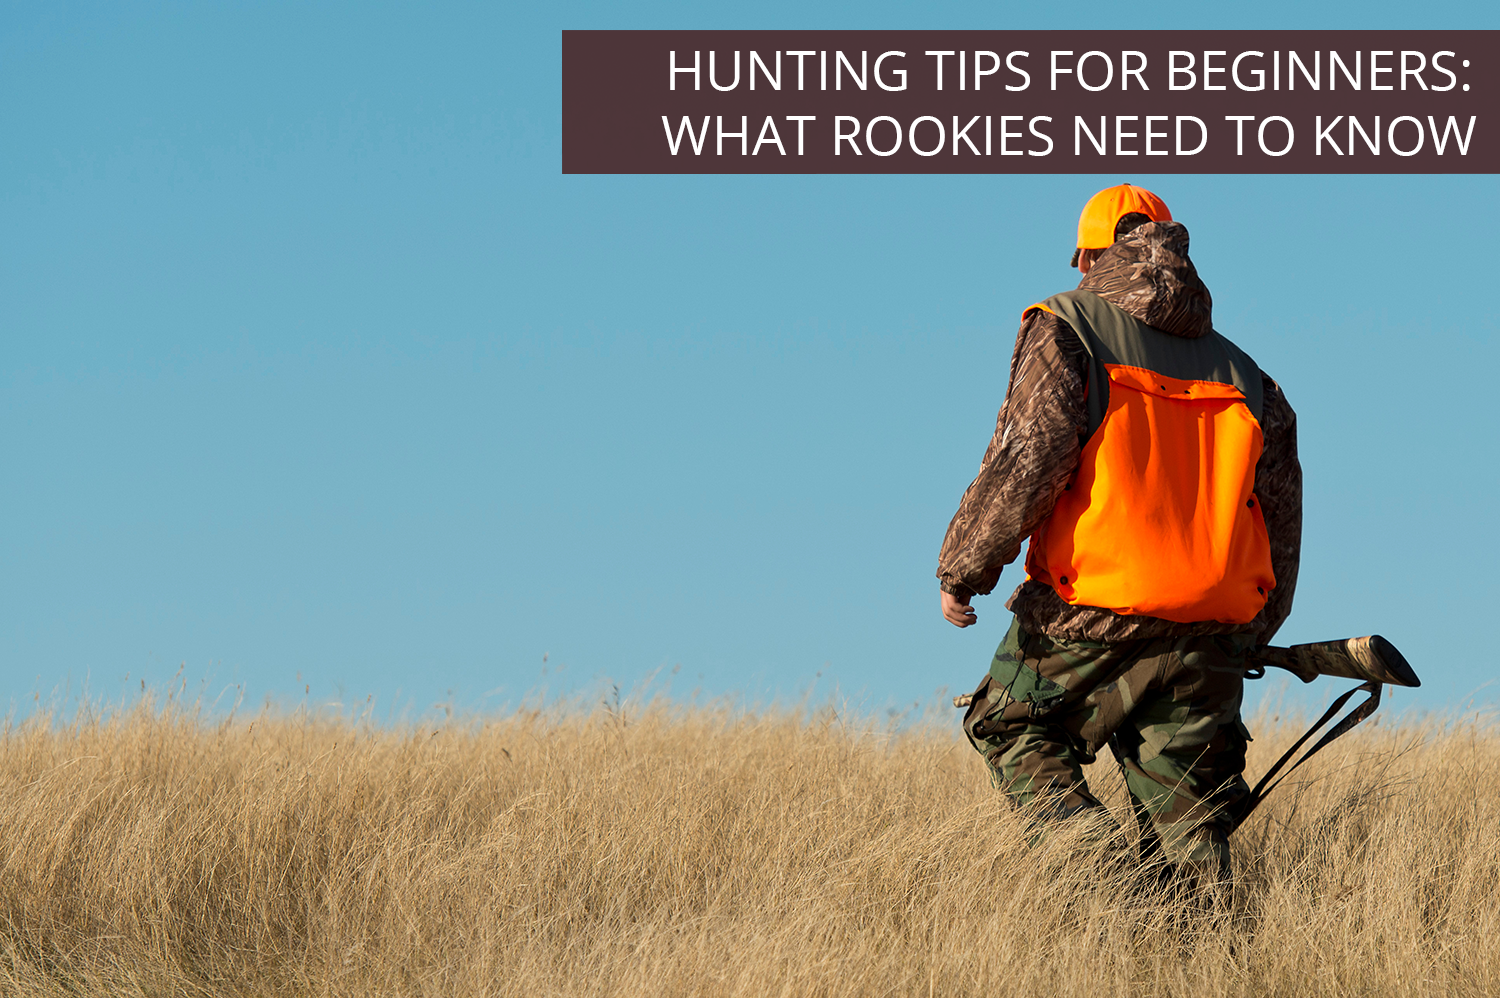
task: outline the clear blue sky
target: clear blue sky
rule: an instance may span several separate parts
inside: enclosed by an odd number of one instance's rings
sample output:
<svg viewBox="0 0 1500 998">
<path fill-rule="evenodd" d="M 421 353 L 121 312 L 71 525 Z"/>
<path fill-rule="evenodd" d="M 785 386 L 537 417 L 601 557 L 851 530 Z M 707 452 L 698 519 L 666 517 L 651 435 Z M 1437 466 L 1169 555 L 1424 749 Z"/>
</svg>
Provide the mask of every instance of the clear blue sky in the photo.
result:
<svg viewBox="0 0 1500 998">
<path fill-rule="evenodd" d="M 461 707 L 497 709 L 545 686 L 553 695 L 659 674 L 675 693 L 760 697 L 841 690 L 875 710 L 973 686 L 1009 621 L 1000 594 L 979 602 L 981 625 L 961 632 L 940 620 L 933 571 L 941 534 L 992 432 L 1020 308 L 1077 280 L 1066 264 L 1078 208 L 1094 190 L 1126 179 L 1156 189 L 1192 230 L 1195 261 L 1215 294 L 1217 323 L 1281 382 L 1298 411 L 1307 487 L 1303 576 L 1285 642 L 1382 632 L 1405 650 L 1429 685 L 1395 703 L 1439 710 L 1494 702 L 1498 469 L 1492 379 L 1500 364 L 1492 281 L 1500 177 L 1454 177 L 744 177 L 562 176 L 559 149 L 560 30 L 568 28 L 1497 28 L 1494 4 L 1150 4 L 828 4 L 669 4 L 10 4 L 0 34 L 0 414 L 4 528 L 0 535 L 0 703 L 85 683 L 106 696 L 185 671 L 211 694 L 242 683 L 252 703 L 267 695 L 422 709 L 451 695 Z"/>
</svg>

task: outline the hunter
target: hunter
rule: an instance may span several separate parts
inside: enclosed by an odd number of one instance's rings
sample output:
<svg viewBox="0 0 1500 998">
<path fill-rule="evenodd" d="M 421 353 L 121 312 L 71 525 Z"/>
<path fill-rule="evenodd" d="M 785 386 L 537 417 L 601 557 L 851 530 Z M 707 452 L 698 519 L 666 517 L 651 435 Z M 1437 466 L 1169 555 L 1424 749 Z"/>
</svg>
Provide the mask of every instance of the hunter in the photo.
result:
<svg viewBox="0 0 1500 998">
<path fill-rule="evenodd" d="M 1226 897 L 1232 876 L 1228 838 L 1248 788 L 1243 777 L 1248 733 L 1240 714 L 1248 651 L 1269 641 L 1290 613 L 1299 564 L 1302 489 L 1294 413 L 1277 383 L 1213 326 L 1211 297 L 1189 257 L 1189 232 L 1151 191 L 1125 184 L 1097 193 L 1082 210 L 1072 263 L 1083 275 L 1077 287 L 1025 309 L 1011 362 L 1009 388 L 979 470 L 949 525 L 938 560 L 943 617 L 960 628 L 976 623 L 971 598 L 990 593 L 1029 537 L 1025 579 L 1006 603 L 1015 617 L 964 717 L 963 728 L 1003 791 L 1044 823 L 1101 812 L 1081 770 L 1108 743 L 1121 766 L 1141 830 L 1139 853 L 1169 883 Z"/>
</svg>

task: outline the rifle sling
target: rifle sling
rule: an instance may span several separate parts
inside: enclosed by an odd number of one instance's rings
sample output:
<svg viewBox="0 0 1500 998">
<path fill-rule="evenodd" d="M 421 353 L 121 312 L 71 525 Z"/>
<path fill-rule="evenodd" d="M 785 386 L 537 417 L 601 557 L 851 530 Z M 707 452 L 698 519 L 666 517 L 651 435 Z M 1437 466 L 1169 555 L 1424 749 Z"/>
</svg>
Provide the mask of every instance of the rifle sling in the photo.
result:
<svg viewBox="0 0 1500 998">
<path fill-rule="evenodd" d="M 1324 747 L 1347 732 L 1376 711 L 1382 692 L 1382 684 L 1369 680 L 1339 696 L 1322 716 L 1264 775 L 1238 808 L 1236 825 L 1242 824 L 1254 810 L 1282 780 Z M 1308 739 L 1332 719 L 1350 698 L 1362 690 L 1370 695 L 1331 728 L 1302 756 L 1277 778 L 1277 774 Z"/>
</svg>

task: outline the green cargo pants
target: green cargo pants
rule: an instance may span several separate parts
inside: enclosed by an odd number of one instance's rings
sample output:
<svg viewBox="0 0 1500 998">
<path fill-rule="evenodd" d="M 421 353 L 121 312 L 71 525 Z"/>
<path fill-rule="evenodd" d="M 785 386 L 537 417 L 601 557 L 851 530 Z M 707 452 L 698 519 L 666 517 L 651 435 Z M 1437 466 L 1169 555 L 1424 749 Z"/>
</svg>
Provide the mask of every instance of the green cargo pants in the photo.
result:
<svg viewBox="0 0 1500 998">
<path fill-rule="evenodd" d="M 1227 837 L 1234 827 L 1233 806 L 1249 792 L 1243 774 L 1248 733 L 1239 717 L 1247 655 L 1255 642 L 1251 635 L 1226 635 L 1142 640 L 1109 644 L 1058 640 L 1028 633 L 1013 622 L 963 720 L 964 731 L 988 764 L 995 783 L 1019 805 L 1035 802 L 1039 821 L 1059 820 L 1102 805 L 1090 791 L 1081 769 L 1108 743 L 1120 763 L 1141 830 L 1140 859 L 1164 859 L 1172 873 L 1201 885 L 1229 884 L 1231 871 Z"/>
</svg>

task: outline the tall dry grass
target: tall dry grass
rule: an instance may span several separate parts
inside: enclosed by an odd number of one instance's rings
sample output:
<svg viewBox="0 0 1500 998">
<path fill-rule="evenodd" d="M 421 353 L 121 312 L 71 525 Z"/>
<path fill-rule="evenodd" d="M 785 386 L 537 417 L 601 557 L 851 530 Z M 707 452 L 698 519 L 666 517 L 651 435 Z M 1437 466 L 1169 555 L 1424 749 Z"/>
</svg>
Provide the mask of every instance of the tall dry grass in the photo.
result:
<svg viewBox="0 0 1500 998">
<path fill-rule="evenodd" d="M 1481 721 L 1365 726 L 1308 765 L 1234 837 L 1240 884 L 1232 919 L 1184 921 L 1173 907 L 1099 880 L 1087 846 L 1062 834 L 1029 849 L 1023 821 L 995 794 L 952 717 L 895 731 L 824 708 L 803 714 L 650 705 L 539 713 L 397 730 L 301 713 L 211 723 L 177 702 L 151 702 L 63 723 L 42 718 L 6 730 L 0 767 L 0 992 L 17 995 L 750 995 L 1479 995 L 1499 992 L 1500 735 Z M 1252 769 L 1265 767 L 1298 732 L 1287 724 L 1262 723 L 1252 750 Z M 1102 763 L 1092 777 L 1105 796 L 1120 800 L 1120 780 Z"/>
</svg>

